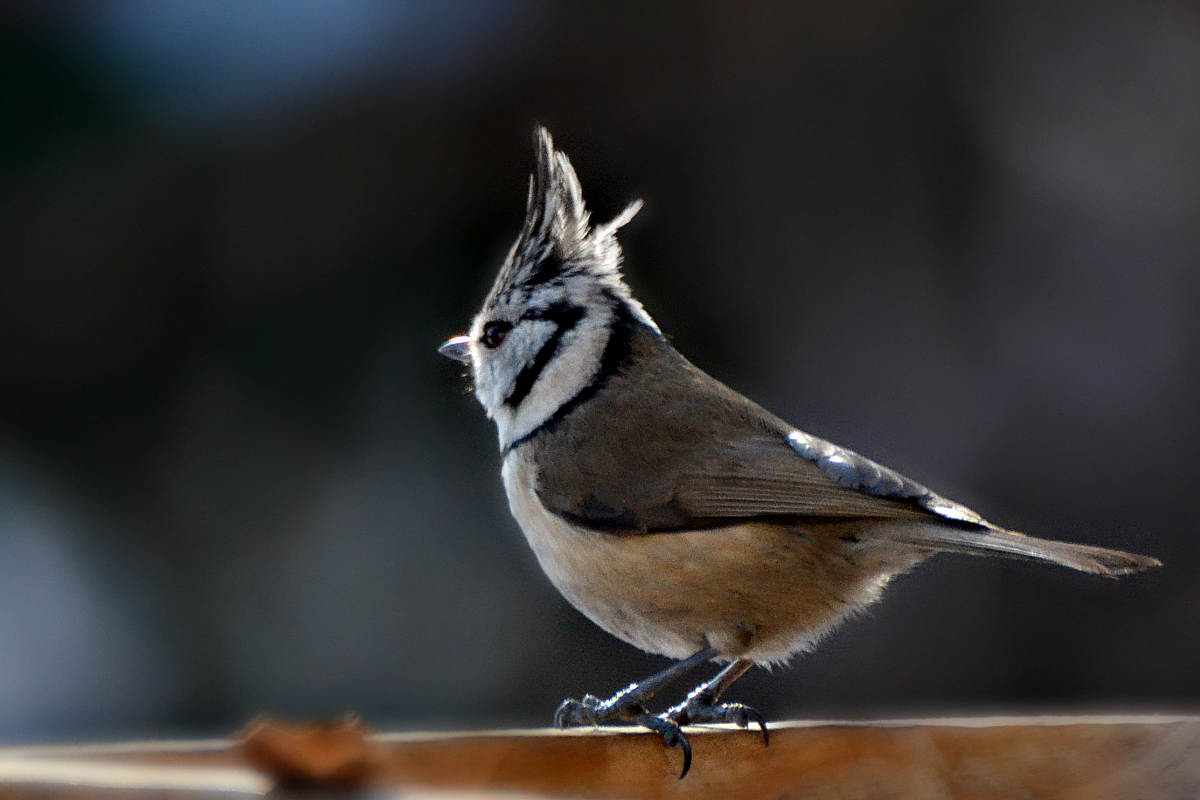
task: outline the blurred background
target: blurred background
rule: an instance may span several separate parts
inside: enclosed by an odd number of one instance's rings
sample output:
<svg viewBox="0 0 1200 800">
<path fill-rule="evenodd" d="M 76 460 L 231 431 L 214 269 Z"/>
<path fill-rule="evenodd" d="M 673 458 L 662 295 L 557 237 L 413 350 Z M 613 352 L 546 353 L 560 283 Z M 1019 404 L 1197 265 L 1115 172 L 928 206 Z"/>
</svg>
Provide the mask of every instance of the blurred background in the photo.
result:
<svg viewBox="0 0 1200 800">
<path fill-rule="evenodd" d="M 0 29 L 0 742 L 228 732 L 262 710 L 301 718 L 357 711 L 373 726 L 546 725 L 562 697 L 609 692 L 666 664 L 606 635 L 569 607 L 542 576 L 503 500 L 494 431 L 437 344 L 466 327 L 521 223 L 535 122 L 546 123 L 573 160 L 598 221 L 643 196 L 647 208 L 623 233 L 629 282 L 679 348 L 701 366 L 803 428 L 865 453 L 1018 530 L 1156 554 L 1167 568 L 1119 583 L 1026 564 L 945 556 L 892 584 L 886 601 L 786 669 L 751 674 L 732 695 L 777 718 L 1031 710 L 1188 709 L 1200 703 L 1200 533 L 1193 510 L 1200 443 L 1200 12 L 1186 3 L 1010 3 L 566 4 L 533 0 L 470 2 L 128 0 L 3 6 Z"/>
</svg>

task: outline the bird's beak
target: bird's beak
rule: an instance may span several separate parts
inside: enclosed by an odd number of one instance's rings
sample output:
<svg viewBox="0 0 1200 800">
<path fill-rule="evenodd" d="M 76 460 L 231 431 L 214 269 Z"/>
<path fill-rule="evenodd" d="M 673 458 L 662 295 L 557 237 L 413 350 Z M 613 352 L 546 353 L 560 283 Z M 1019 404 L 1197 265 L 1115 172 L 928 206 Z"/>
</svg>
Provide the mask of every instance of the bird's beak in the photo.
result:
<svg viewBox="0 0 1200 800">
<path fill-rule="evenodd" d="M 469 349 L 470 337 L 465 335 L 461 335 L 453 337 L 444 343 L 438 348 L 438 352 L 442 355 L 465 364 L 470 364 L 470 353 Z"/>
</svg>

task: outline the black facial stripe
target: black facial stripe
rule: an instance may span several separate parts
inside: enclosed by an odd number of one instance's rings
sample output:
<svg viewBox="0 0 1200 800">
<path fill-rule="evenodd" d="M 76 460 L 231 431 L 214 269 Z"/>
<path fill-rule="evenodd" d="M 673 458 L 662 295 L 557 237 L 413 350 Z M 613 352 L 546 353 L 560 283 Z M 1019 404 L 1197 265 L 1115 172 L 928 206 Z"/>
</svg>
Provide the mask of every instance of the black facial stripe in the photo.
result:
<svg viewBox="0 0 1200 800">
<path fill-rule="evenodd" d="M 516 408 L 529 394 L 538 378 L 555 354 L 564 335 L 576 326 L 585 314 L 583 307 L 562 303 L 557 303 L 545 309 L 536 309 L 528 311 L 522 316 L 522 320 L 548 320 L 556 323 L 556 328 L 552 334 L 537 352 L 532 362 L 523 368 L 514 381 L 513 388 L 504 403 L 511 408 Z"/>
<path fill-rule="evenodd" d="M 623 369 L 632 351 L 632 343 L 635 329 L 645 324 L 635 318 L 625 302 L 606 291 L 606 296 L 612 301 L 614 318 L 610 325 L 610 336 L 602 355 L 599 368 L 590 382 L 562 405 L 538 427 L 510 443 L 503 451 L 504 456 L 543 432 L 554 428 L 576 408 L 588 401 L 615 375 Z"/>
</svg>

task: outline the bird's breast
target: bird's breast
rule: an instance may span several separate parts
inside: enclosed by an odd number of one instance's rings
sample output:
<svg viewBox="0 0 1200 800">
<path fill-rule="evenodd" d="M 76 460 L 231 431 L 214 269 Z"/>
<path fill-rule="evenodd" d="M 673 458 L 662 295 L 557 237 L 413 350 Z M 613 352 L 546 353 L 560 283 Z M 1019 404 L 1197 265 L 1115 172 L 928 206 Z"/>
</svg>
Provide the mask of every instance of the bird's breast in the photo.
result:
<svg viewBox="0 0 1200 800">
<path fill-rule="evenodd" d="M 684 658 L 704 646 L 702 640 L 652 622 L 665 610 L 662 597 L 670 595 L 670 573 L 652 552 L 636 546 L 635 538 L 581 528 L 554 514 L 543 505 L 536 493 L 537 470 L 523 453 L 516 451 L 505 459 L 502 476 L 511 511 L 522 530 L 541 567 L 556 589 L 576 608 L 607 632 L 644 650 L 677 658 Z M 641 588 L 631 585 L 630 580 L 636 580 Z M 647 585 L 657 580 L 662 585 Z"/>
<path fill-rule="evenodd" d="M 844 617 L 873 601 L 892 572 L 819 523 L 809 527 L 755 522 L 710 529 L 644 535 L 611 533 L 576 526 L 548 510 L 537 496 L 537 468 L 520 449 L 508 454 L 502 473 L 510 507 L 545 574 L 570 603 L 609 633 L 646 651 L 680 659 L 710 645 L 725 657 L 747 657 L 762 662 L 776 662 L 807 648 Z"/>
</svg>

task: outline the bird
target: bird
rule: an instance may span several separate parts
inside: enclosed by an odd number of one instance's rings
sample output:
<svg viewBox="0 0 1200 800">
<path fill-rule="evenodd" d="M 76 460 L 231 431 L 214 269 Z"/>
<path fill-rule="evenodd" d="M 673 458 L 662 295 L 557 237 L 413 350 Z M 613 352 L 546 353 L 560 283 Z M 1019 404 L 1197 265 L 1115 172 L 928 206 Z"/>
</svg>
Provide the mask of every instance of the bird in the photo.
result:
<svg viewBox="0 0 1200 800">
<path fill-rule="evenodd" d="M 1118 577 L 1162 565 L 1153 557 L 1029 536 L 1003 528 L 892 469 L 789 424 L 693 365 L 671 344 L 625 282 L 617 233 L 642 207 L 638 199 L 607 223 L 592 225 L 575 170 L 544 127 L 534 130 L 535 169 L 529 183 L 524 223 L 468 332 L 445 341 L 439 352 L 468 366 L 475 396 L 497 429 L 507 503 L 546 576 L 571 605 L 614 637 L 674 664 L 603 699 L 591 694 L 561 702 L 553 719 L 558 728 L 628 722 L 654 731 L 683 754 L 682 779 L 691 767 L 691 747 L 683 725 L 720 722 L 757 726 L 766 744 L 770 737 L 764 716 L 745 704 L 721 701 L 729 687 L 755 665 L 771 667 L 812 649 L 830 630 L 878 600 L 888 581 L 940 552 L 1031 559 L 1103 576 Z M 679 703 L 655 714 L 647 705 L 658 692 L 710 661 L 722 666 L 714 677 L 699 684 Z"/>
</svg>

